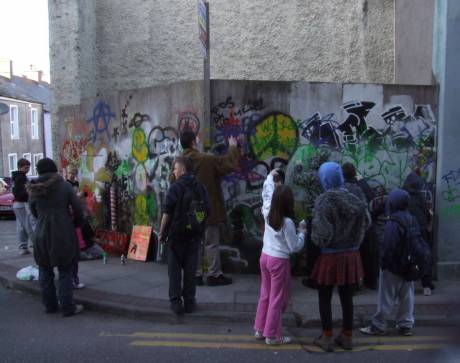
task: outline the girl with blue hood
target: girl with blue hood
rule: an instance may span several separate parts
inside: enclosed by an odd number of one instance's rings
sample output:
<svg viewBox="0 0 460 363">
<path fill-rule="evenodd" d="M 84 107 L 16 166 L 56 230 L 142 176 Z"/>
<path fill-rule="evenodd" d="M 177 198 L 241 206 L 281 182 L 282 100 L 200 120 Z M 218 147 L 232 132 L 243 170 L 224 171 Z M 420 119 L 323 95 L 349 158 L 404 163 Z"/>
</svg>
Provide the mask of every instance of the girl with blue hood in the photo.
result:
<svg viewBox="0 0 460 363">
<path fill-rule="evenodd" d="M 312 273 L 312 278 L 318 284 L 319 307 L 322 326 L 322 334 L 313 342 L 327 352 L 333 351 L 336 344 L 347 350 L 352 350 L 353 306 L 353 291 L 362 278 L 363 274 L 359 248 L 364 236 L 368 223 L 366 215 L 366 205 L 358 198 L 344 188 L 344 179 L 340 165 L 334 162 L 326 162 L 319 168 L 319 179 L 325 192 L 316 199 L 312 227 L 312 240 L 322 251 Z M 331 300 L 334 286 L 338 286 L 343 315 L 343 328 L 341 334 L 333 340 Z"/>
</svg>

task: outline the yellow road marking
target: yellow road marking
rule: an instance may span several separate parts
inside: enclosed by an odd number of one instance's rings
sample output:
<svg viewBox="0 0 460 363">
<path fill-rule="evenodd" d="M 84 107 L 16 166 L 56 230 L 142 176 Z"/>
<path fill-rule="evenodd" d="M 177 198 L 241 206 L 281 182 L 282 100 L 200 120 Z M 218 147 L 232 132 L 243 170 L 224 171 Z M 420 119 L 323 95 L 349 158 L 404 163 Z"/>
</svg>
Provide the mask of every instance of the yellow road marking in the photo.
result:
<svg viewBox="0 0 460 363">
<path fill-rule="evenodd" d="M 197 342 L 175 341 L 151 341 L 137 340 L 130 343 L 130 345 L 136 346 L 157 347 L 177 347 L 188 348 L 211 349 L 241 349 L 274 350 L 298 350 L 302 349 L 300 345 L 296 344 L 292 344 L 279 346 L 269 346 L 263 343 L 231 343 L 209 342 Z"/>
<path fill-rule="evenodd" d="M 186 333 L 175 333 L 153 332 L 135 332 L 130 334 L 121 334 L 101 333 L 100 336 L 121 336 L 137 338 L 173 338 L 180 339 L 203 340 L 209 340 L 214 341 L 218 340 L 227 341 L 254 341 L 254 336 L 250 335 L 238 335 L 216 334 Z M 398 342 L 432 341 L 449 341 L 455 338 L 454 337 L 444 336 L 419 336 L 415 335 L 410 337 L 388 336 L 372 336 L 360 338 L 353 338 L 353 341 L 357 343 L 375 343 Z M 314 337 L 296 337 L 295 339 L 303 343 L 312 343 Z"/>
<path fill-rule="evenodd" d="M 176 341 L 155 341 L 135 340 L 129 345 L 143 347 L 170 347 L 183 348 L 206 349 L 235 349 L 258 350 L 301 350 L 305 349 L 311 352 L 323 352 L 320 348 L 312 345 L 308 345 L 302 346 L 297 344 L 293 344 L 277 346 L 269 346 L 263 343 L 234 343 L 212 342 L 198 342 Z M 447 344 L 405 344 L 403 345 L 387 345 L 365 346 L 357 346 L 352 352 L 356 352 L 373 350 L 384 351 L 402 351 L 425 350 L 437 350 L 446 348 Z M 336 352 L 344 352 L 344 349 L 337 348 Z"/>
</svg>

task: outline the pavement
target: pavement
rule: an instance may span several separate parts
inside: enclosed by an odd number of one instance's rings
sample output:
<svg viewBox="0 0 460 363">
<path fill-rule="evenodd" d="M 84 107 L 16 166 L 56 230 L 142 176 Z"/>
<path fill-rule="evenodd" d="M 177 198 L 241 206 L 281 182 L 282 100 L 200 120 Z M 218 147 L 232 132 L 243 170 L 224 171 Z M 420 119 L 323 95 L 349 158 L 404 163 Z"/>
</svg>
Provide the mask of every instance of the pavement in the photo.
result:
<svg viewBox="0 0 460 363">
<path fill-rule="evenodd" d="M 197 300 L 198 308 L 196 312 L 177 317 L 169 310 L 167 265 L 159 263 L 128 260 L 122 265 L 119 257 L 109 257 L 106 265 L 100 260 L 79 262 L 79 277 L 86 287 L 75 291 L 74 295 L 76 302 L 83 304 L 87 309 L 148 320 L 175 323 L 194 321 L 213 322 L 253 322 L 257 305 L 260 279 L 258 275 L 231 275 L 234 283 L 226 286 L 210 287 L 205 285 L 197 287 Z M 460 281 L 438 281 L 432 296 L 423 296 L 421 286 L 417 284 L 415 304 L 415 317 L 417 325 L 456 325 L 460 320 Z M 19 256 L 14 221 L 0 221 L 0 284 L 6 287 L 27 292 L 36 295 L 40 295 L 40 289 L 37 281 L 21 281 L 16 278 L 17 271 L 26 266 L 35 265 L 32 255 Z M 291 302 L 283 318 L 285 326 L 298 326 L 311 327 L 320 325 L 316 291 L 305 287 L 301 283 L 302 277 L 293 277 L 292 286 Z M 359 326 L 366 324 L 376 309 L 377 291 L 364 289 L 354 294 L 355 324 Z M 340 302 L 335 292 L 333 299 L 333 317 L 337 322 L 341 317 Z"/>
</svg>

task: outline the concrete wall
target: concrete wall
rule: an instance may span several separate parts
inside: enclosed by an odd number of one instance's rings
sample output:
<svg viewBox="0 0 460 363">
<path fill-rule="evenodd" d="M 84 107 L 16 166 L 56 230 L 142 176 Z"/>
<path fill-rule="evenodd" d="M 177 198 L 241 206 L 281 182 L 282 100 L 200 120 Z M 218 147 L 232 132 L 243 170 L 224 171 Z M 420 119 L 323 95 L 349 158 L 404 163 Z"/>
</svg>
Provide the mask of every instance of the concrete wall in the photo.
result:
<svg viewBox="0 0 460 363">
<path fill-rule="evenodd" d="M 459 37 L 460 21 L 460 2 L 450 0 L 436 1 L 434 37 L 434 48 L 433 67 L 439 89 L 439 125 L 438 134 L 439 146 L 438 153 L 437 194 L 437 228 L 439 271 L 441 277 L 460 278 L 460 246 L 458 238 L 460 234 L 460 161 L 458 156 L 460 152 L 459 138 L 460 132 L 460 126 L 458 120 L 458 96 L 460 92 L 460 41 Z"/>
<path fill-rule="evenodd" d="M 329 0 L 323 1 L 309 0 L 277 1 L 255 0 L 236 1 L 212 0 L 210 4 L 211 32 L 211 77 L 215 79 L 270 80 L 293 80 L 392 83 L 394 78 L 394 0 Z M 54 101 L 58 105 L 77 105 L 80 99 L 127 89 L 142 88 L 185 80 L 202 79 L 202 61 L 197 38 L 197 8 L 195 0 L 148 1 L 138 0 L 127 1 L 117 0 L 49 0 L 51 67 Z"/>
<path fill-rule="evenodd" d="M 270 168 L 275 165 L 285 168 L 288 182 L 293 188 L 297 199 L 296 211 L 299 218 L 309 216 L 314 198 L 318 191 L 314 176 L 319 163 L 326 160 L 352 161 L 362 175 L 376 191 L 401 185 L 410 170 L 418 169 L 427 182 L 427 196 L 431 196 L 434 174 L 435 149 L 433 144 L 436 125 L 434 114 L 437 110 L 434 87 L 327 83 L 224 81 L 215 80 L 211 84 L 212 108 L 210 125 L 203 125 L 201 104 L 202 92 L 201 82 L 184 82 L 167 86 L 115 93 L 107 97 L 86 99 L 78 106 L 63 107 L 59 111 L 58 145 L 62 167 L 79 167 L 82 189 L 88 193 L 87 204 L 96 215 L 100 225 L 129 232 L 133 224 L 152 224 L 158 230 L 160 206 L 168 189 L 172 158 L 181 151 L 177 141 L 179 129 L 190 126 L 200 134 L 206 134 L 210 127 L 212 151 L 217 154 L 225 152 L 225 139 L 231 135 L 239 137 L 242 152 L 238 170 L 224 179 L 222 184 L 228 215 L 228 223 L 222 235 L 225 269 L 254 273 L 260 252 L 263 223 L 260 213 L 262 184 Z M 110 186 L 116 188 L 117 200 L 110 204 L 109 191 Z M 301 269 L 302 259 L 298 259 L 297 269 Z"/>
<path fill-rule="evenodd" d="M 395 47 L 395 83 L 400 84 L 432 84 L 432 50 L 433 28 L 434 6 L 435 0 L 423 0 L 415 1 L 395 0 L 395 26 L 394 33 L 395 37 L 394 41 Z"/>
<path fill-rule="evenodd" d="M 0 134 L 2 138 L 0 146 L 1 146 L 0 154 L 1 156 L 2 172 L 1 176 L 10 176 L 8 160 L 8 154 L 17 153 L 17 160 L 23 157 L 23 153 L 30 153 L 33 162 L 33 154 L 44 154 L 44 147 L 43 118 L 42 105 L 33 103 L 19 101 L 8 99 L 0 98 L 1 102 L 10 105 L 16 105 L 18 108 L 19 132 L 19 139 L 11 140 L 10 121 L 10 114 L 8 113 L 0 116 L 0 124 L 1 130 Z M 39 133 L 39 139 L 32 139 L 31 134 L 31 108 L 36 108 L 38 113 Z M 32 163 L 31 168 L 31 173 L 35 172 L 35 167 Z"/>
</svg>

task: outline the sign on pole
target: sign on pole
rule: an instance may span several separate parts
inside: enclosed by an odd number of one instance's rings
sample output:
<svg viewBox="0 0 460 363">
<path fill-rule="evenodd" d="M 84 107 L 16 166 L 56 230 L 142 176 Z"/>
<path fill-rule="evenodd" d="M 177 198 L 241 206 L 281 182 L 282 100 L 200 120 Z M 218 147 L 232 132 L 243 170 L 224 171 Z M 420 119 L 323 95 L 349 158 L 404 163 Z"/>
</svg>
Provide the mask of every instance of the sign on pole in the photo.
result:
<svg viewBox="0 0 460 363">
<path fill-rule="evenodd" d="M 207 30 L 208 28 L 208 22 L 209 20 L 207 8 L 204 0 L 198 0 L 198 27 L 199 33 L 200 49 L 201 47 L 203 57 L 205 58 L 207 57 L 209 42 L 208 43 L 209 35 Z"/>
</svg>

